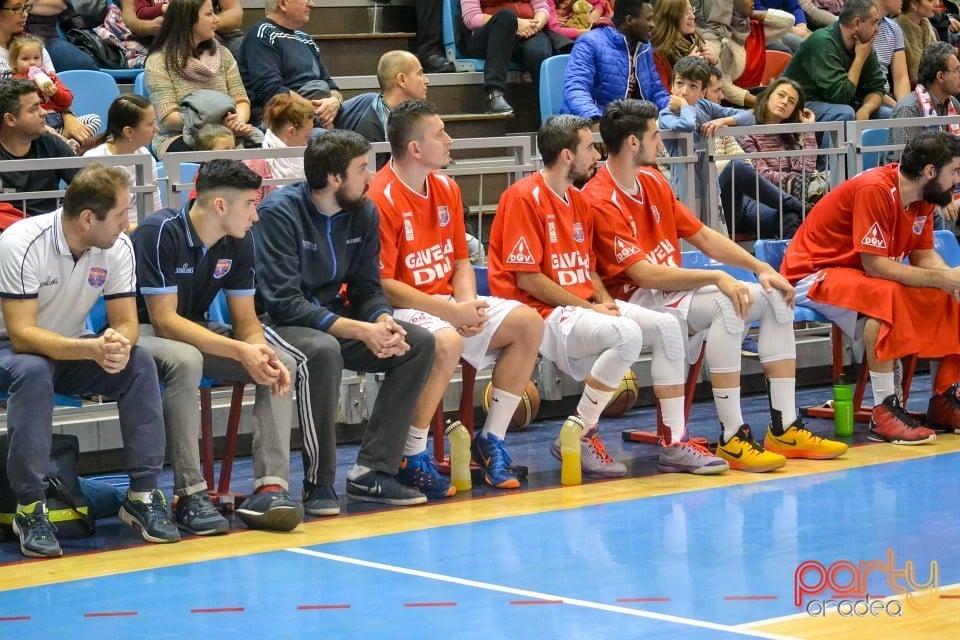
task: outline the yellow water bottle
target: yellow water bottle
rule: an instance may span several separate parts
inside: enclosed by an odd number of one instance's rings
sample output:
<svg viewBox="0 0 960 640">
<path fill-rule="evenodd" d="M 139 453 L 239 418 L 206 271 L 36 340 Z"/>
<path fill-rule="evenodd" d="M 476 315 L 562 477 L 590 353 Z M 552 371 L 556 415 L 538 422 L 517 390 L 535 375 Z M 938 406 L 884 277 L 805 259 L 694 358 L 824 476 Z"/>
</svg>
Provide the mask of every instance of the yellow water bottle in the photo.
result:
<svg viewBox="0 0 960 640">
<path fill-rule="evenodd" d="M 457 419 L 448 425 L 445 432 L 450 444 L 450 468 L 451 482 L 458 491 L 466 491 L 472 489 L 472 482 L 470 466 L 471 459 L 470 446 L 470 435 L 465 426 Z"/>
<path fill-rule="evenodd" d="M 581 419 L 575 416 L 571 416 L 564 423 L 560 432 L 561 469 L 561 484 L 566 485 L 578 485 L 582 483 L 581 460 L 581 436 L 584 430 L 584 425 Z"/>
</svg>

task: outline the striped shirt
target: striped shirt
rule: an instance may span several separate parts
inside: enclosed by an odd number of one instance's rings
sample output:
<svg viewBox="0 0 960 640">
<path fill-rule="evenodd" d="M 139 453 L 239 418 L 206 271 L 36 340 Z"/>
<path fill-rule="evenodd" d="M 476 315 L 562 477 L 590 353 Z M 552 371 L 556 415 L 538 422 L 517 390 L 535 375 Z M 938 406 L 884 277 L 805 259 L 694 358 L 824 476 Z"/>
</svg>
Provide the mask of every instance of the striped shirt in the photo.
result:
<svg viewBox="0 0 960 640">
<path fill-rule="evenodd" d="M 881 69 L 884 75 L 885 83 L 884 89 L 887 94 L 891 94 L 890 77 L 890 65 L 894 54 L 905 49 L 904 35 L 900 26 L 888 17 L 884 17 L 879 24 L 878 31 L 874 41 L 874 49 Z"/>
<path fill-rule="evenodd" d="M 804 156 L 759 158 L 751 160 L 757 170 L 763 177 L 782 188 L 788 179 L 800 175 L 805 172 L 809 174 L 815 172 L 817 155 Z M 787 149 L 779 135 L 773 134 L 756 134 L 743 136 L 737 138 L 746 153 L 779 152 Z M 816 136 L 811 131 L 803 134 L 802 140 L 804 149 L 817 149 Z"/>
</svg>

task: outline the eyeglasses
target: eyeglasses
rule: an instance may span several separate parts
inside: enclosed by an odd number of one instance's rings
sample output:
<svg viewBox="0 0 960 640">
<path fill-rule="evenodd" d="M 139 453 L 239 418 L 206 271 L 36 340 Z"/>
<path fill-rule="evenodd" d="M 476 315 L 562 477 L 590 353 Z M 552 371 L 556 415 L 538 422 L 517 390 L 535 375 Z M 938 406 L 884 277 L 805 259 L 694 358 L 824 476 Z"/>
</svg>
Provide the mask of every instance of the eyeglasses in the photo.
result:
<svg viewBox="0 0 960 640">
<path fill-rule="evenodd" d="M 28 4 L 15 7 L 4 7 L 0 8 L 4 11 L 7 11 L 19 15 L 26 15 L 30 13 L 33 8 L 33 4 Z"/>
</svg>

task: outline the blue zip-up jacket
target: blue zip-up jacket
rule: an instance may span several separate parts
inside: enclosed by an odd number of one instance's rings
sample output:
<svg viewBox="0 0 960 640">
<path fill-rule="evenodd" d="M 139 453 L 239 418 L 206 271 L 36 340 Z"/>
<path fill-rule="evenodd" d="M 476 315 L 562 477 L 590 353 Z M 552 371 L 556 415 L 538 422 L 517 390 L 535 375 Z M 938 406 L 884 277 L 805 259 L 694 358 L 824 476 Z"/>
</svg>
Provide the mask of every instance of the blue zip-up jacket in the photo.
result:
<svg viewBox="0 0 960 640">
<path fill-rule="evenodd" d="M 629 71 L 630 67 L 629 50 L 626 39 L 609 21 L 598 21 L 590 31 L 578 37 L 570 54 L 563 86 L 563 111 L 594 120 L 599 120 L 605 107 L 612 101 L 627 97 Z M 670 96 L 662 83 L 654 62 L 652 46 L 648 43 L 640 43 L 635 54 L 635 72 L 640 98 L 653 102 L 660 110 L 667 106 Z M 604 26 L 596 26 L 604 22 Z"/>
<path fill-rule="evenodd" d="M 309 327 L 325 331 L 341 316 L 373 323 L 380 314 L 393 312 L 382 290 L 379 267 L 380 255 L 379 213 L 369 198 L 359 212 L 342 211 L 331 216 L 321 213 L 313 203 L 308 183 L 304 181 L 273 191 L 258 206 L 259 222 L 252 227 L 256 246 L 257 294 L 258 305 L 277 324 Z M 340 296 L 341 285 L 346 285 L 345 294 Z"/>
</svg>

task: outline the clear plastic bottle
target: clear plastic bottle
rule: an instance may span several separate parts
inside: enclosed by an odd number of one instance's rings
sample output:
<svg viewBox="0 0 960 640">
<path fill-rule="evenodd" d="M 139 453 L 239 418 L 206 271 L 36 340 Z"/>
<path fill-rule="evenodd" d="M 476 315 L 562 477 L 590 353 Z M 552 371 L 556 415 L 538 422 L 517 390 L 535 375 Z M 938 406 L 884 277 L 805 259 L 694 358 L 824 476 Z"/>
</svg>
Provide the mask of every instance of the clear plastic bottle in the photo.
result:
<svg viewBox="0 0 960 640">
<path fill-rule="evenodd" d="M 581 437 L 584 430 L 584 424 L 577 416 L 571 416 L 563 423 L 560 433 L 561 467 L 561 484 L 566 485 L 578 485 L 582 482 L 581 459 Z"/>
<path fill-rule="evenodd" d="M 470 435 L 465 426 L 457 419 L 448 425 L 445 432 L 450 444 L 450 469 L 451 481 L 458 492 L 472 489 L 472 482 L 470 466 L 471 459 L 470 444 Z"/>
</svg>

